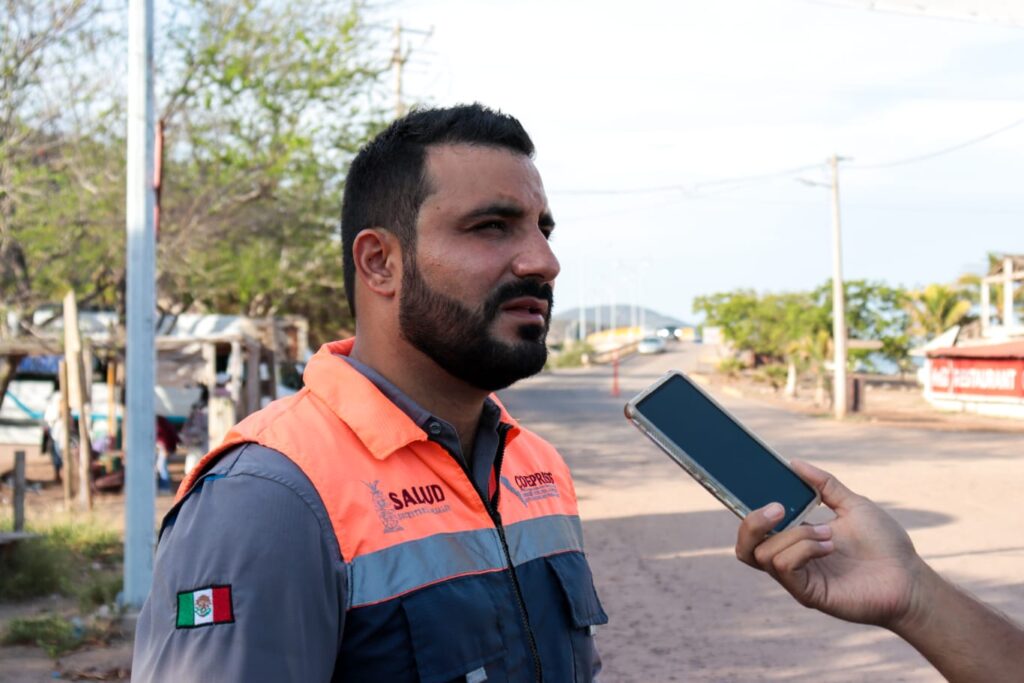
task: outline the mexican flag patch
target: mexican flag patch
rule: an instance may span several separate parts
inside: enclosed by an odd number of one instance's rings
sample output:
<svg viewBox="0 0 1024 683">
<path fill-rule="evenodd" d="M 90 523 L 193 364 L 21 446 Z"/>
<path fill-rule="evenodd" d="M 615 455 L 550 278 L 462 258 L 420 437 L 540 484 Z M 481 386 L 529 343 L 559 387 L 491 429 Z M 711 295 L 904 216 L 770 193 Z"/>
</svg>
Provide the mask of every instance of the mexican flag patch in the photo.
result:
<svg viewBox="0 0 1024 683">
<path fill-rule="evenodd" d="M 178 593 L 177 619 L 176 628 L 191 628 L 214 624 L 234 622 L 231 592 L 231 586 L 212 586 L 200 589 Z"/>
</svg>

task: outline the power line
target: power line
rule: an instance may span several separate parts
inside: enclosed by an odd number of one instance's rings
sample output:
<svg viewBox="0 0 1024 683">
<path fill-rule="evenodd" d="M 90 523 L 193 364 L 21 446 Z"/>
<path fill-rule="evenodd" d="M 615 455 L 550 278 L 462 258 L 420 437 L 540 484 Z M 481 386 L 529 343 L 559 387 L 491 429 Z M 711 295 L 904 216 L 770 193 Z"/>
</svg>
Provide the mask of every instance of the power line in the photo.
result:
<svg viewBox="0 0 1024 683">
<path fill-rule="evenodd" d="M 928 153 L 898 160 L 868 165 L 852 164 L 847 168 L 863 170 L 886 168 L 915 163 L 927 160 L 953 152 L 979 143 L 1024 124 L 1024 117 L 1007 125 L 953 146 L 941 149 Z"/>
<path fill-rule="evenodd" d="M 552 190 L 551 194 L 566 195 L 628 195 L 651 194 L 667 192 L 678 192 L 693 198 L 700 198 L 703 190 L 715 188 L 735 189 L 728 186 L 741 186 L 761 183 L 783 178 L 810 170 L 824 168 L 823 164 L 816 163 L 760 174 L 735 176 L 688 184 L 678 184 L 637 188 L 615 189 L 611 188 L 597 189 Z M 891 161 L 873 164 L 848 164 L 847 168 L 853 170 L 869 170 L 894 167 L 922 162 L 972 146 L 1020 126 L 1024 124 L 1024 117 L 1009 124 L 952 146 L 919 155 Z"/>
</svg>

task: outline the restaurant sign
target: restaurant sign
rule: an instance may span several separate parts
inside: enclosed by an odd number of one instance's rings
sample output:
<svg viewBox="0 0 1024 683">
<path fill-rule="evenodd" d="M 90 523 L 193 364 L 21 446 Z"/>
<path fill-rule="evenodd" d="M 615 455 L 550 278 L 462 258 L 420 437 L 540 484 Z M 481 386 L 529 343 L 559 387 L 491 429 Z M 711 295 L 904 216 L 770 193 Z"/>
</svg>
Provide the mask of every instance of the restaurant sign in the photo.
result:
<svg viewBox="0 0 1024 683">
<path fill-rule="evenodd" d="M 1024 397 L 1024 359 L 975 359 L 953 358 L 930 358 L 929 363 L 930 390 L 935 393 L 1019 397 Z"/>
</svg>

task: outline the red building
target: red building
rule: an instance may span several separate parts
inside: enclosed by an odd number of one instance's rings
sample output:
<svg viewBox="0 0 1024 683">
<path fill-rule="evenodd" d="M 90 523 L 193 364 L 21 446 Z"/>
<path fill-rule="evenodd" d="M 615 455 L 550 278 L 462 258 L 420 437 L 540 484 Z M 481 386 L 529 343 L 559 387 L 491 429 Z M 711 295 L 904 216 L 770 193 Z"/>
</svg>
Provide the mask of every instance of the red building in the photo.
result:
<svg viewBox="0 0 1024 683">
<path fill-rule="evenodd" d="M 940 409 L 1024 418 L 1024 326 L 1018 323 L 1015 314 L 1015 286 L 1024 280 L 1024 256 L 1008 256 L 982 280 L 980 324 L 975 335 L 957 333 L 950 346 L 927 349 L 924 378 L 926 399 Z M 990 299 L 990 289 L 994 284 L 1002 287 L 1002 300 L 994 317 Z"/>
</svg>

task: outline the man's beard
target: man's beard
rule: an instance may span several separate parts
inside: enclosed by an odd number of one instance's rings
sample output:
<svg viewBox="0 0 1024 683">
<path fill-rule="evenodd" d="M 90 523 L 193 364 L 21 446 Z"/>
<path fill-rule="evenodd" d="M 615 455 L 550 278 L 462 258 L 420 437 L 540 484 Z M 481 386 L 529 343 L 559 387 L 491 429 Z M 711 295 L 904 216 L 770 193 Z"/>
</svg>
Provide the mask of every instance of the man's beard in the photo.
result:
<svg viewBox="0 0 1024 683">
<path fill-rule="evenodd" d="M 479 310 L 470 309 L 451 297 L 430 288 L 423 279 L 414 261 L 404 264 L 405 273 L 400 301 L 399 319 L 402 336 L 451 375 L 475 387 L 489 392 L 506 388 L 520 379 L 534 375 L 543 368 L 547 358 L 546 337 L 553 300 L 552 286 L 532 280 L 520 280 L 503 285 L 495 290 Z M 502 304 L 523 296 L 547 301 L 548 306 L 543 325 L 525 324 L 518 328 L 519 342 L 509 343 L 491 337 L 490 328 L 501 312 Z"/>
</svg>

